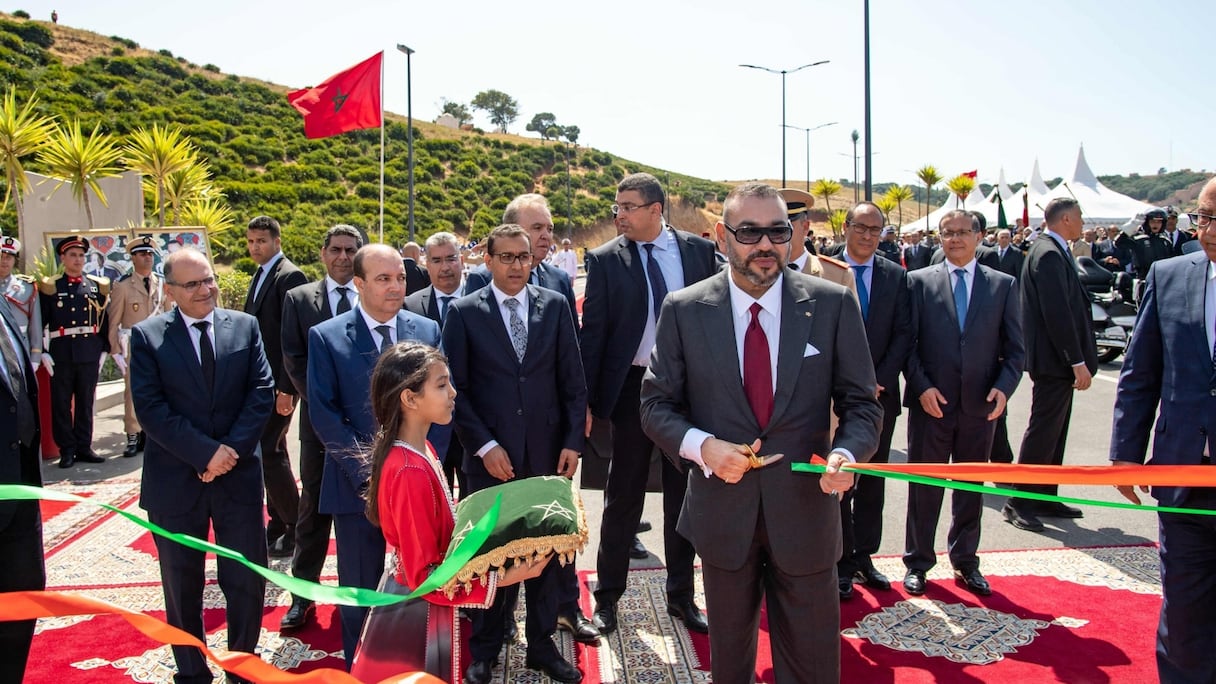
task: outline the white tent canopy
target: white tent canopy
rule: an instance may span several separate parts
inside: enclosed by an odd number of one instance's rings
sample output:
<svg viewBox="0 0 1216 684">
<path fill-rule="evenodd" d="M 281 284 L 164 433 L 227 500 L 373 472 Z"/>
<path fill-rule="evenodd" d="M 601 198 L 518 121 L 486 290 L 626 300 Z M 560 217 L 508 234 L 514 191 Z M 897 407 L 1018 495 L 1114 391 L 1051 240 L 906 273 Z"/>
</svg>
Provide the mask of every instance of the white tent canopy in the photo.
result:
<svg viewBox="0 0 1216 684">
<path fill-rule="evenodd" d="M 946 203 L 926 216 L 905 225 L 901 228 L 901 233 L 907 233 L 917 230 L 925 230 L 927 226 L 930 232 L 937 232 L 942 217 L 949 212 L 956 209 L 973 210 L 983 206 L 987 200 L 977 185 L 961 204 L 953 193 Z"/>
<path fill-rule="evenodd" d="M 1079 150 L 1075 168 L 1071 177 L 1058 185 L 1044 198 L 1043 207 L 1053 199 L 1061 197 L 1073 197 L 1079 202 L 1084 221 L 1088 224 L 1117 222 L 1121 223 L 1153 208 L 1151 204 L 1145 203 L 1109 189 L 1098 180 L 1087 163 L 1083 146 Z"/>
</svg>

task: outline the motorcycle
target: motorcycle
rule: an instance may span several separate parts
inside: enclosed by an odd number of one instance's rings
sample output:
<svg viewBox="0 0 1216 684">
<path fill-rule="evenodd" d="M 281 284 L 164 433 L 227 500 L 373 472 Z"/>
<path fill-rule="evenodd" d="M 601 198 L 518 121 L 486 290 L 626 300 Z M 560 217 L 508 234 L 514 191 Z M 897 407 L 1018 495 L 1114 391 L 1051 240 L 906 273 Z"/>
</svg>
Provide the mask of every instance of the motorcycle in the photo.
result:
<svg viewBox="0 0 1216 684">
<path fill-rule="evenodd" d="M 1110 363 L 1125 352 L 1130 341 L 1137 314 L 1137 306 L 1132 302 L 1126 301 L 1119 292 L 1118 277 L 1128 275 L 1112 273 L 1091 258 L 1082 256 L 1076 259 L 1079 277 L 1090 299 L 1094 334 L 1100 363 Z"/>
</svg>

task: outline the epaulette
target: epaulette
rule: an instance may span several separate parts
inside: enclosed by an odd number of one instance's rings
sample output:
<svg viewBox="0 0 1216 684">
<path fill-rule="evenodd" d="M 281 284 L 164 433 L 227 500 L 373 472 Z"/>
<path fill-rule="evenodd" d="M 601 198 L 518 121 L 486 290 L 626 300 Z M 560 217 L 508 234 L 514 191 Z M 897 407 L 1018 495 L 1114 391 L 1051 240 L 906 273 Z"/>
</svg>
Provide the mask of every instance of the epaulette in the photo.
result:
<svg viewBox="0 0 1216 684">
<path fill-rule="evenodd" d="M 23 274 L 13 274 L 13 278 L 32 284 L 37 282 L 35 278 L 31 276 Z"/>
<path fill-rule="evenodd" d="M 111 288 L 111 282 L 109 278 L 101 276 L 89 275 L 84 276 L 97 283 L 100 292 L 102 296 L 108 296 Z"/>
<path fill-rule="evenodd" d="M 850 268 L 847 263 L 838 259 L 829 256 L 819 255 L 818 258 L 821 262 L 826 262 L 839 268 L 846 270 Z"/>
<path fill-rule="evenodd" d="M 51 295 L 55 295 L 57 291 L 57 283 L 59 276 L 49 276 L 41 278 L 38 282 L 38 288 L 41 293 L 49 296 Z"/>
</svg>

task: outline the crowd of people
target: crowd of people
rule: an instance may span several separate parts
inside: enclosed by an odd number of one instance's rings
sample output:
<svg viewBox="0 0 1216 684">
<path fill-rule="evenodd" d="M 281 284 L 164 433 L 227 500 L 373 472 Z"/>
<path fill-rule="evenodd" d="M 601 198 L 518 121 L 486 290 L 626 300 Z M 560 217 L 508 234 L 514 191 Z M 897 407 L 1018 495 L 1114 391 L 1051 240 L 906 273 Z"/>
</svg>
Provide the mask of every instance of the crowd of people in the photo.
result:
<svg viewBox="0 0 1216 684">
<path fill-rule="evenodd" d="M 660 449 L 667 612 L 690 630 L 709 633 L 714 682 L 753 682 L 761 604 L 767 602 L 776 681 L 839 681 L 839 608 L 856 590 L 889 591 L 892 581 L 874 566 L 884 520 L 884 479 L 853 476 L 845 464 L 888 461 L 897 417 L 907 410 L 909 462 L 1012 462 L 1005 407 L 1028 371 L 1033 400 L 1017 463 L 1063 464 L 1074 393 L 1088 389 L 1097 366 L 1089 303 L 1078 275 L 1078 258 L 1144 281 L 1141 314 L 1120 380 L 1110 458 L 1121 465 L 1145 464 L 1149 432 L 1157 424 L 1152 463 L 1209 464 L 1216 382 L 1193 369 L 1216 360 L 1216 181 L 1203 189 L 1191 232 L 1177 229 L 1178 212 L 1152 210 L 1133 227 L 1088 227 L 1076 200 L 1053 199 L 1041 227 L 987 230 L 981 215 L 959 210 L 946 213 L 933 235 L 897 234 L 876 205 L 862 201 L 848 211 L 839 245 L 810 237 L 811 195 L 752 182 L 732 189 L 709 238 L 681 231 L 664 221 L 666 197 L 656 177 L 640 172 L 620 180 L 612 212 L 619 235 L 585 253 L 586 291 L 580 308 L 573 286 L 580 260 L 567 239 L 555 245 L 551 213 L 543 195 L 523 194 L 506 205 L 502 224 L 477 246 L 442 231 L 398 251 L 343 223 L 328 229 L 317 251 L 326 276 L 313 283 L 281 252 L 281 225 L 262 215 L 247 224 L 247 249 L 257 266 L 240 312 L 218 307 L 215 273 L 203 252 L 184 247 L 165 258 L 162 277 L 152 270 L 153 241 L 132 243 L 132 274 L 116 282 L 86 271 L 87 239 L 73 236 L 55 245 L 64 273 L 38 281 L 12 272 L 21 243 L 0 238 L 1 407 L 14 417 L 1 428 L 0 482 L 41 484 L 36 368 L 51 370 L 51 422 L 60 467 L 103 460 L 92 448 L 92 404 L 100 354 L 107 349 L 126 377 L 124 457 L 144 453 L 140 502 L 152 522 L 172 532 L 214 539 L 257 563 L 288 557 L 294 577 L 317 582 L 333 530 L 340 585 L 406 593 L 444 560 L 458 498 L 503 482 L 542 475 L 574 478 L 595 418 L 611 424 L 611 453 L 596 559 L 593 614 L 582 613 L 574 566 L 540 557 L 450 595 L 436 590 L 408 608 L 339 607 L 344 660 L 362 678 L 425 669 L 449 681 L 490 682 L 504 642 L 517 638 L 513 615 L 524 586 L 526 665 L 559 682 L 579 682 L 583 673 L 553 645 L 556 629 L 593 644 L 629 619 L 619 608 L 641 519 L 652 449 Z M 1157 649 L 1162 681 L 1210 681 L 1214 580 L 1199 565 L 1216 550 L 1216 531 L 1204 515 L 1160 514 L 1164 603 Z M 0 501 L 0 552 L 8 564 L 0 590 L 37 589 L 45 585 L 38 509 L 34 502 Z M 156 538 L 168 622 L 203 639 L 203 553 Z M 910 595 L 924 594 L 936 554 L 943 489 L 909 485 L 902 587 Z M 219 584 L 226 602 L 229 650 L 254 652 L 261 626 L 265 580 L 231 561 L 219 560 Z M 981 495 L 955 491 L 946 545 L 956 584 L 980 597 L 993 591 L 979 567 Z M 1080 508 L 1015 495 L 1001 509 L 1004 519 L 1022 530 L 1043 531 L 1042 517 L 1082 517 Z M 21 680 L 33 622 L 0 622 L 0 679 Z M 212 681 L 199 650 L 174 646 L 178 683 Z M 1216 508 L 1207 489 L 1159 488 L 1153 496 L 1171 506 Z M 316 619 L 313 601 L 296 595 L 280 626 L 290 632 Z M 288 426 L 299 412 L 299 486 L 289 461 Z M 826 456 L 826 472 L 808 477 L 789 468 L 814 454 Z M 707 614 L 694 600 L 694 559 L 701 557 Z M 1026 494 L 1055 494 L 1054 486 L 1019 486 Z"/>
</svg>

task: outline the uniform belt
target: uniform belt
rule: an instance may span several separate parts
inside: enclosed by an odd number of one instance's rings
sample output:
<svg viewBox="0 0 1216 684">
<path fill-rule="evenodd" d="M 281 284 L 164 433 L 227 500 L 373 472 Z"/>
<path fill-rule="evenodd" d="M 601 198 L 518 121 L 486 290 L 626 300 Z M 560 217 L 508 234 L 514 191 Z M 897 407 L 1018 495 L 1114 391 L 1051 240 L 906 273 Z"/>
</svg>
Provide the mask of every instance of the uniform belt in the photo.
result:
<svg viewBox="0 0 1216 684">
<path fill-rule="evenodd" d="M 97 334 L 98 328 L 94 326 L 79 326 L 71 328 L 65 328 L 53 331 L 49 333 L 48 338 L 52 340 L 60 337 L 90 334 Z"/>
</svg>

